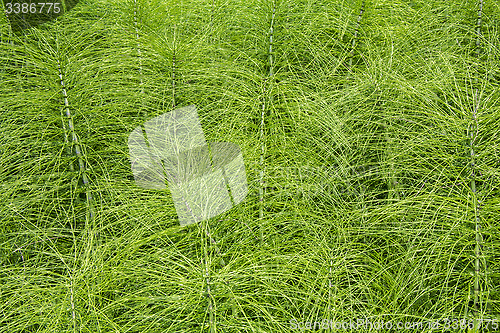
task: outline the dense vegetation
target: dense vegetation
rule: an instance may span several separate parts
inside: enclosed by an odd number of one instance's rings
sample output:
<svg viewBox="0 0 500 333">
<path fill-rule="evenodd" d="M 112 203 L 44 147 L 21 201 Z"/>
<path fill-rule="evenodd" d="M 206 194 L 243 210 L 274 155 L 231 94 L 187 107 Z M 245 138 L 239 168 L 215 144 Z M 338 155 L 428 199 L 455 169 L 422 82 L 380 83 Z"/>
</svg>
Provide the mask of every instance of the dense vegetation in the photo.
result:
<svg viewBox="0 0 500 333">
<path fill-rule="evenodd" d="M 0 332 L 290 332 L 295 323 L 356 320 L 407 322 L 454 319 L 500 320 L 500 241 L 499 236 L 500 204 L 500 5 L 494 1 L 381 0 L 365 1 L 279 1 L 100 0 L 79 2 L 72 10 L 52 21 L 31 29 L 13 32 L 4 16 L 0 25 Z M 128 156 L 127 137 L 132 130 L 155 116 L 192 103 L 197 106 L 207 141 L 234 142 L 243 150 L 250 194 L 242 203 L 218 217 L 187 227 L 180 227 L 169 191 L 145 190 L 135 185 Z"/>
</svg>

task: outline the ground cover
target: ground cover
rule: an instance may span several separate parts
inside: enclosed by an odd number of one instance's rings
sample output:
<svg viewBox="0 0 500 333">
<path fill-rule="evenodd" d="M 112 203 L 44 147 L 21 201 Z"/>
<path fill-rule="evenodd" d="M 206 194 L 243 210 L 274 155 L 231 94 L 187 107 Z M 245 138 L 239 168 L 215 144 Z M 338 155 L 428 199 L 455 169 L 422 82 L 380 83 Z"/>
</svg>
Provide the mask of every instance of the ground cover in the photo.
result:
<svg viewBox="0 0 500 333">
<path fill-rule="evenodd" d="M 494 328 L 499 319 L 499 181 L 500 159 L 499 27 L 500 7 L 492 1 L 271 1 L 102 1 L 81 1 L 66 14 L 32 29 L 13 32 L 7 19 L 1 18 L 0 51 L 0 332 L 286 332 L 308 328 L 307 323 L 356 322 L 358 332 L 370 331 L 367 321 L 389 323 L 439 322 L 441 331 L 464 331 L 471 321 L 478 331 Z M 186 227 L 180 227 L 170 191 L 146 190 L 135 185 L 126 142 L 131 131 L 148 120 L 182 106 L 196 104 L 207 142 L 233 142 L 242 149 L 249 191 L 246 200 L 220 216 Z M 431 331 L 426 325 L 412 329 Z"/>
</svg>

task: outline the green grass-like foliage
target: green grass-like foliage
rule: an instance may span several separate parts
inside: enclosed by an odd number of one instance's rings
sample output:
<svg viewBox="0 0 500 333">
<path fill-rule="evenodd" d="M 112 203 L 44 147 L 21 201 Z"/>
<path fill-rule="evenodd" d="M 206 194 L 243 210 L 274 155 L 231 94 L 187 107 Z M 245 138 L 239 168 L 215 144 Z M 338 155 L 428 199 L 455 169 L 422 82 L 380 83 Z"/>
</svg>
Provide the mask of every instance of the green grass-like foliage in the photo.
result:
<svg viewBox="0 0 500 333">
<path fill-rule="evenodd" d="M 290 332 L 292 322 L 368 320 L 403 322 L 454 319 L 500 319 L 500 243 L 499 236 L 500 204 L 500 8 L 497 1 L 377 0 L 370 1 L 176 0 L 83 1 L 53 22 L 17 34 L 11 31 L 4 16 L 0 23 L 0 332 Z M 127 136 L 135 128 L 155 116 L 192 103 L 197 106 L 207 141 L 235 142 L 243 151 L 250 193 L 243 203 L 208 221 L 181 229 L 169 192 L 142 189 L 135 185 L 128 158 Z"/>
</svg>

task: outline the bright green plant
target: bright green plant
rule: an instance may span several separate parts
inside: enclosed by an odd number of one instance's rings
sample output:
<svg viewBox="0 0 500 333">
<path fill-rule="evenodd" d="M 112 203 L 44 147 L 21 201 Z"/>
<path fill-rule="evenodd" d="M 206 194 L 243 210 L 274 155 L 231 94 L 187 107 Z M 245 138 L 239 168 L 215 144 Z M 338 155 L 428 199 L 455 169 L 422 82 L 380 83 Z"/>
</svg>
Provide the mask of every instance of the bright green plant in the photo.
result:
<svg viewBox="0 0 500 333">
<path fill-rule="evenodd" d="M 288 1 L 268 0 L 246 1 L 120 1 L 83 1 L 53 22 L 20 33 L 11 30 L 6 20 L 0 21 L 0 226 L 0 332 L 290 332 L 296 323 L 354 320 L 409 322 L 462 319 L 477 325 L 482 320 L 500 320 L 499 155 L 500 6 L 492 1 Z M 231 142 L 242 148 L 250 193 L 244 201 L 218 217 L 180 228 L 170 191 L 152 191 L 135 186 L 126 144 L 130 133 L 147 120 L 191 103 L 196 105 L 207 142 Z"/>
</svg>

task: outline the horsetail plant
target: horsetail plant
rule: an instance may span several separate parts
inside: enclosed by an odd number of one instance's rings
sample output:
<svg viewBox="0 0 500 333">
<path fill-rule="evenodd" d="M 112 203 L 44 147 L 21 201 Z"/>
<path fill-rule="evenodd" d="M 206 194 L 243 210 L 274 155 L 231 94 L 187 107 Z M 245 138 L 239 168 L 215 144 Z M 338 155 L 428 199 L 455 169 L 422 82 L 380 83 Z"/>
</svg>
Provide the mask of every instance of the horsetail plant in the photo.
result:
<svg viewBox="0 0 500 333">
<path fill-rule="evenodd" d="M 67 125 L 68 125 L 69 134 L 72 140 L 71 143 L 71 147 L 74 148 L 74 153 L 76 157 L 78 163 L 79 171 L 81 174 L 83 186 L 85 193 L 86 201 L 88 209 L 89 215 L 86 222 L 89 223 L 89 220 L 93 220 L 94 216 L 92 205 L 92 196 L 90 192 L 89 185 L 89 180 L 87 175 L 87 171 L 84 160 L 83 151 L 79 142 L 79 140 L 75 130 L 73 119 L 69 106 L 68 97 L 65 84 L 60 62 L 57 58 L 58 74 L 59 78 L 62 92 Z M 68 135 L 65 132 L 65 142 Z M 71 170 L 74 170 L 74 167 L 70 165 Z M 62 128 L 67 128 L 64 124 Z"/>
<path fill-rule="evenodd" d="M 266 144 L 265 129 L 267 110 L 272 103 L 272 91 L 270 91 L 274 72 L 273 51 L 274 23 L 276 11 L 276 2 L 272 0 L 272 13 L 269 30 L 268 57 L 268 62 L 269 70 L 264 80 L 263 96 L 262 105 L 260 127 L 260 142 L 261 146 L 260 159 L 259 184 L 259 219 L 262 221 L 264 214 L 265 179 L 264 181 L 265 173 L 265 164 Z M 263 240 L 264 234 L 263 236 L 262 224 L 260 228 L 261 240 Z"/>
<path fill-rule="evenodd" d="M 143 80 L 142 65 L 142 58 L 140 44 L 139 39 L 139 35 L 138 20 L 137 16 L 138 10 L 138 4 L 137 0 L 134 0 L 134 26 L 136 35 L 137 43 L 137 53 L 139 60 L 139 73 L 138 73 L 140 80 L 140 91 L 141 95 L 144 95 L 144 89 L 143 84 L 144 84 Z"/>
<path fill-rule="evenodd" d="M 479 0 L 477 13 L 476 36 L 476 59 L 477 63 L 474 78 L 474 85 L 473 102 L 470 122 L 467 129 L 470 152 L 470 159 L 469 163 L 471 171 L 470 176 L 470 188 L 472 197 L 473 213 L 475 230 L 474 265 L 474 329 L 479 331 L 480 325 L 479 319 L 483 319 L 484 304 L 483 300 L 484 292 L 480 286 L 487 286 L 487 269 L 485 261 L 483 259 L 483 238 L 481 230 L 481 223 L 480 206 L 478 200 L 478 194 L 476 186 L 477 163 L 475 149 L 475 143 L 478 139 L 479 135 L 479 122 L 478 120 L 481 102 L 479 90 L 479 68 L 481 45 L 481 37 L 482 39 L 481 29 L 483 5 L 483 0 Z M 479 313 L 481 310 L 481 316 Z"/>
<path fill-rule="evenodd" d="M 358 36 L 361 24 L 361 22 L 363 15 L 365 11 L 365 0 L 362 0 L 360 11 L 358 17 L 357 16 L 356 26 L 352 40 L 350 53 L 349 54 L 349 65 L 348 70 L 351 71 L 352 69 L 352 65 L 354 53 L 358 40 Z"/>
<path fill-rule="evenodd" d="M 86 188 L 88 181 L 85 171 L 85 167 L 81 155 L 80 147 L 76 133 L 75 133 L 73 121 L 69 107 L 68 98 L 61 68 L 59 60 L 57 60 L 58 69 L 59 73 L 59 77 L 62 90 L 63 97 L 65 109 L 65 114 L 67 118 L 68 128 L 69 126 L 69 132 L 72 138 L 71 146 L 75 149 L 74 151 L 79 165 L 80 171 L 82 174 L 83 183 Z M 73 278 L 71 278 L 70 289 L 70 299 L 72 315 L 73 333 L 77 331 L 76 315 L 75 311 Z M 70 165 L 71 171 L 74 171 L 73 163 L 71 160 Z M 89 199 L 90 201 L 90 196 L 88 192 L 86 192 L 87 203 Z M 68 135 L 64 132 L 65 139 L 65 143 L 68 143 L 67 140 Z M 63 127 L 66 131 L 65 121 L 63 119 Z"/>
<path fill-rule="evenodd" d="M 172 108 L 175 108 L 176 104 L 176 53 L 176 37 L 177 27 L 175 23 L 174 26 L 174 31 L 173 35 L 174 37 L 172 49 L 172 60 L 171 69 L 172 85 L 171 90 L 172 88 Z"/>
<path fill-rule="evenodd" d="M 466 331 L 495 330 L 499 313 L 499 146 L 498 114 L 500 110 L 499 76 L 500 8 L 492 1 L 463 2 L 459 0 L 365 1 L 240 0 L 222 1 L 99 1 L 81 1 L 68 14 L 19 34 L 9 34 L 9 24 L 0 24 L 0 129 L 0 322 L 0 330 L 13 333 L 36 332 L 277 332 L 313 330 L 335 331 L 342 322 L 437 322 L 446 331 Z M 199 166 L 188 152 L 164 159 L 162 189 L 138 186 L 127 138 L 136 130 L 152 148 L 147 123 L 170 112 L 173 106 L 196 105 L 206 141 L 234 143 L 245 158 L 248 196 L 236 206 L 229 168 L 212 176 L 221 181 L 194 199 L 182 192 L 203 183 L 174 182 L 173 165 Z M 195 211 L 195 204 L 202 208 L 232 207 L 216 216 Z M 198 150 L 214 160 L 217 144 Z M 418 325 L 409 330 L 429 333 L 437 330 Z M 228 193 L 229 199 L 212 200 L 219 191 Z M 84 193 L 87 189 L 93 207 L 86 207 Z M 445 320 L 464 319 L 468 327 L 461 324 Z M 92 215 L 95 221 L 74 224 Z M 362 324 L 358 332 L 374 332 Z M 90 234 L 99 235 L 96 247 Z M 141 181 L 152 180 L 146 172 Z"/>
</svg>

